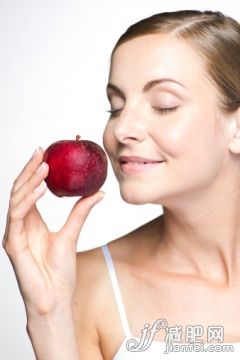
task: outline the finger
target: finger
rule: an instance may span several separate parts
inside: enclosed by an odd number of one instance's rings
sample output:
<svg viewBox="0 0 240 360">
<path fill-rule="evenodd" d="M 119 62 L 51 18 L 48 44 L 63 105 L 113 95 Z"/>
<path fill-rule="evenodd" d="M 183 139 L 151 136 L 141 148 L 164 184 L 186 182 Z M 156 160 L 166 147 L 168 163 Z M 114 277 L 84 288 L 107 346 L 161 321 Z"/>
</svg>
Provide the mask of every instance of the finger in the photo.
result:
<svg viewBox="0 0 240 360">
<path fill-rule="evenodd" d="M 5 247 L 5 244 L 8 236 L 9 230 L 9 213 L 7 214 L 6 225 L 5 230 L 2 241 L 2 246 Z"/>
<path fill-rule="evenodd" d="M 42 195 L 43 195 L 47 188 L 46 183 L 42 180 L 41 184 L 31 191 L 25 196 L 14 206 L 12 208 L 10 212 L 10 221 L 18 220 L 21 219 L 21 220 L 26 216 L 28 212 L 31 208 Z"/>
<path fill-rule="evenodd" d="M 20 186 L 18 190 L 14 192 L 11 196 L 10 202 L 10 206 L 11 208 L 15 206 L 23 199 L 27 196 L 27 194 L 33 191 L 36 192 L 35 188 L 36 189 L 48 175 L 49 167 L 44 161 L 37 169 L 22 186 Z"/>
<path fill-rule="evenodd" d="M 44 181 L 36 190 L 31 192 L 25 197 L 14 207 L 9 211 L 8 218 L 8 226 L 7 224 L 8 231 L 5 235 L 5 238 L 3 243 L 4 247 L 8 246 L 10 249 L 15 247 L 19 249 L 19 248 L 23 248 L 27 246 L 27 239 L 23 238 L 23 243 L 19 244 L 14 244 L 19 238 L 24 230 L 25 225 L 24 220 L 26 220 L 26 216 L 32 211 L 33 211 L 37 200 L 45 193 L 47 187 Z"/>
<path fill-rule="evenodd" d="M 82 227 L 90 211 L 97 203 L 101 201 L 105 194 L 103 191 L 99 191 L 91 196 L 84 197 L 77 201 L 74 206 L 69 215 L 66 222 L 62 228 L 59 233 L 61 238 L 65 241 L 70 241 L 72 245 L 76 248 L 77 241 Z"/>
<path fill-rule="evenodd" d="M 14 183 L 14 185 L 12 191 L 13 192 L 17 191 L 29 178 L 36 170 L 38 168 L 42 161 L 44 152 L 42 148 L 40 147 L 38 147 L 34 153 L 31 158 L 24 167 L 20 174 L 19 175 L 16 179 Z"/>
</svg>

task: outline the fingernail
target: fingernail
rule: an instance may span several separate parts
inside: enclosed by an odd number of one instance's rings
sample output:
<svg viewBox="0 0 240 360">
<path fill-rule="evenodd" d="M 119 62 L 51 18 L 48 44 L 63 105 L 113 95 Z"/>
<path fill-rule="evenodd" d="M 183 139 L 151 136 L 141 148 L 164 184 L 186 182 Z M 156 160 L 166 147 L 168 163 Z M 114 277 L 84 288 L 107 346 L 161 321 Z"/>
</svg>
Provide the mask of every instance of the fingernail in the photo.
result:
<svg viewBox="0 0 240 360">
<path fill-rule="evenodd" d="M 37 174 L 44 170 L 46 166 L 47 166 L 45 162 L 43 162 L 38 168 L 36 172 L 36 174 Z"/>
<path fill-rule="evenodd" d="M 38 147 L 34 152 L 32 156 L 32 159 L 36 157 L 40 150 L 40 147 Z"/>
<path fill-rule="evenodd" d="M 33 190 L 33 192 L 38 193 L 42 191 L 46 188 L 46 184 L 44 180 L 40 185 Z"/>
</svg>

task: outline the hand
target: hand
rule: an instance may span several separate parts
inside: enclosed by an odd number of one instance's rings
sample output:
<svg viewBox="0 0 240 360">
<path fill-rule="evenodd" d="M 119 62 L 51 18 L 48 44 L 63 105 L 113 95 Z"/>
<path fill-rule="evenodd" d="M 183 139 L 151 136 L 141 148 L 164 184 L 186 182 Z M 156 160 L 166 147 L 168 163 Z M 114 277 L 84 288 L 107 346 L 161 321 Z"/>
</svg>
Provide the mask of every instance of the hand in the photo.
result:
<svg viewBox="0 0 240 360">
<path fill-rule="evenodd" d="M 60 305 L 65 304 L 71 304 L 75 286 L 76 272 L 76 250 L 77 242 L 81 229 L 90 210 L 96 203 L 102 199 L 103 195 L 101 191 L 77 201 L 72 209 L 66 222 L 60 231 L 54 233 L 49 231 L 36 206 L 37 200 L 42 197 L 46 190 L 46 185 L 44 181 L 48 173 L 48 165 L 43 162 L 43 151 L 40 147 L 38 150 L 26 165 L 14 183 L 11 193 L 6 228 L 3 241 L 3 246 L 13 266 L 17 279 L 20 291 L 22 295 L 27 311 L 39 315 L 49 314 Z"/>
</svg>

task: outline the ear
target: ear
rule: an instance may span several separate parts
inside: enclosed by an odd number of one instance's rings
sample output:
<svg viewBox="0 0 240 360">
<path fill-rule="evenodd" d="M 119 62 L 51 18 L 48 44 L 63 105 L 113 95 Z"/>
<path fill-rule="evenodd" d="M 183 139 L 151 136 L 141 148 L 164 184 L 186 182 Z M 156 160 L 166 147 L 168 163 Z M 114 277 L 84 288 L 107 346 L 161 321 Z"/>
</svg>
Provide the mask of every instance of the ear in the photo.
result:
<svg viewBox="0 0 240 360">
<path fill-rule="evenodd" d="M 232 124 L 230 137 L 229 144 L 229 148 L 231 152 L 236 154 L 240 154 L 240 108 L 233 113 L 232 118 L 230 121 L 232 121 Z"/>
</svg>

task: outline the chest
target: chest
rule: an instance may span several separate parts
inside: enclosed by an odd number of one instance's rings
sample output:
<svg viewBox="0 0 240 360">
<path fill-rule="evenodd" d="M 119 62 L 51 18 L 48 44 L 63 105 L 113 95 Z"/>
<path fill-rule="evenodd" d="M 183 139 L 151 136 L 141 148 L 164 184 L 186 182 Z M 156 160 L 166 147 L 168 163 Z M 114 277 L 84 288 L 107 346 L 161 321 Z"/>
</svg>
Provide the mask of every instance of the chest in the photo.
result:
<svg viewBox="0 0 240 360">
<path fill-rule="evenodd" d="M 240 287 L 236 286 L 233 290 L 225 290 L 218 288 L 208 287 L 197 279 L 190 278 L 166 276 L 164 275 L 152 276 L 141 274 L 141 276 L 128 270 L 125 274 L 123 270 L 118 272 L 119 287 L 121 294 L 124 310 L 132 336 L 139 338 L 150 335 L 150 330 L 155 327 L 154 341 L 164 342 L 168 341 L 195 342 L 202 341 L 208 343 L 210 339 L 225 342 L 240 342 Z M 118 307 L 116 303 L 111 288 L 110 295 L 106 310 L 109 316 L 104 318 L 104 323 L 99 323 L 102 335 L 102 349 L 105 359 L 112 359 L 124 339 L 124 333 Z"/>
<path fill-rule="evenodd" d="M 158 320 L 165 319 L 166 323 L 165 329 L 161 325 L 155 335 L 155 340 L 161 341 L 165 341 L 169 331 L 181 333 L 182 340 L 190 338 L 194 333 L 202 340 L 206 342 L 208 339 L 210 328 L 217 327 L 223 334 L 223 339 L 225 342 L 240 341 L 240 286 L 237 286 L 233 289 L 222 289 L 218 287 L 212 287 L 208 286 L 198 279 L 168 276 L 163 275 L 156 278 L 130 276 L 128 281 L 122 281 L 121 289 L 130 328 L 135 336 L 141 336 L 145 324 L 149 324 L 150 329 Z"/>
</svg>

